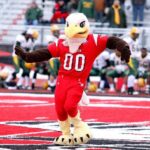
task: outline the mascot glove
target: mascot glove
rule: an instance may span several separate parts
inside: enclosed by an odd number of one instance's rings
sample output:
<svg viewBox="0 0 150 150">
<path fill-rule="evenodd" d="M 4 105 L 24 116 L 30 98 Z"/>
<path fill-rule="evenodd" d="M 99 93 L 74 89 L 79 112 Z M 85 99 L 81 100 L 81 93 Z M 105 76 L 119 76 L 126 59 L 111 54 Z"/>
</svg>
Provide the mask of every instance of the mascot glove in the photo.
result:
<svg viewBox="0 0 150 150">
<path fill-rule="evenodd" d="M 129 62 L 130 56 L 131 54 L 130 49 L 127 43 L 126 45 L 122 44 L 122 42 L 121 41 L 120 43 L 117 44 L 117 50 L 120 51 L 121 55 L 121 60 L 124 60 L 127 64 Z"/>
<path fill-rule="evenodd" d="M 17 46 L 15 48 L 15 54 L 21 57 L 21 58 L 25 58 L 25 53 L 23 49 L 21 47 Z"/>
</svg>

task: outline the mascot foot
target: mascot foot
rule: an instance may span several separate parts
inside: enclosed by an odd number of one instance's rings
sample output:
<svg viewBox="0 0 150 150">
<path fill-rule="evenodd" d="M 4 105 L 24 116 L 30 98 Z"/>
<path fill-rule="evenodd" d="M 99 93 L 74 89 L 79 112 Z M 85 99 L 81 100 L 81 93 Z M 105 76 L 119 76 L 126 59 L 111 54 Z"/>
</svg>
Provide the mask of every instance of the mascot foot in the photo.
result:
<svg viewBox="0 0 150 150">
<path fill-rule="evenodd" d="M 88 126 L 85 122 L 80 123 L 83 124 L 79 127 L 74 129 L 74 145 L 84 144 L 88 142 L 92 137 L 92 135 Z"/>
<path fill-rule="evenodd" d="M 59 137 L 55 138 L 54 143 L 54 144 L 59 145 L 74 145 L 74 143 L 73 136 L 71 135 L 62 135 Z"/>
<path fill-rule="evenodd" d="M 61 145 L 73 145 L 74 144 L 73 137 L 71 134 L 70 127 L 70 122 L 68 118 L 67 120 L 63 121 L 59 121 L 60 131 L 61 129 L 62 135 L 58 137 L 54 140 L 54 144 Z"/>
<path fill-rule="evenodd" d="M 92 134 L 89 127 L 86 122 L 81 121 L 81 118 L 79 116 L 79 112 L 76 117 L 70 119 L 72 119 L 72 122 L 74 126 L 74 132 L 73 137 L 74 141 L 74 145 L 84 144 L 88 142 L 92 137 Z"/>
</svg>

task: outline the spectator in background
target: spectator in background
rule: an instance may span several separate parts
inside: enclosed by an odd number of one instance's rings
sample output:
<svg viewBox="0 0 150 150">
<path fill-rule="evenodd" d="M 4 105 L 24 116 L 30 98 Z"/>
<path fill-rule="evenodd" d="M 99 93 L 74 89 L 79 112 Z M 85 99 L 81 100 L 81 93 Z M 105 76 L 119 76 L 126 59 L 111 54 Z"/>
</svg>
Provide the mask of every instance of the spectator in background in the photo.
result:
<svg viewBox="0 0 150 150">
<path fill-rule="evenodd" d="M 110 9 L 113 4 L 114 0 L 105 0 L 106 6 L 104 11 L 106 15 L 107 15 Z M 119 0 L 120 2 L 121 7 L 124 9 L 124 6 L 125 0 Z"/>
<path fill-rule="evenodd" d="M 120 3 L 122 7 L 123 9 L 124 7 L 125 0 L 120 0 Z"/>
<path fill-rule="evenodd" d="M 105 0 L 94 0 L 95 12 L 95 20 L 96 22 L 100 21 L 101 22 L 104 14 L 105 4 Z"/>
<path fill-rule="evenodd" d="M 114 0 L 114 2 L 107 15 L 107 17 L 106 17 L 110 24 L 110 27 L 117 28 L 126 28 L 127 26 L 126 19 L 126 15 L 120 4 L 120 1 L 118 0 Z"/>
<path fill-rule="evenodd" d="M 77 10 L 78 4 L 78 0 L 70 0 L 67 4 L 67 9 L 69 12 L 70 13 L 78 11 Z"/>
<path fill-rule="evenodd" d="M 105 0 L 106 4 L 106 6 L 110 8 L 113 4 L 114 0 Z"/>
<path fill-rule="evenodd" d="M 26 20 L 26 24 L 29 25 L 38 25 L 40 23 L 43 16 L 43 12 L 42 11 L 37 5 L 35 1 L 33 1 L 31 6 L 26 12 L 25 16 Z"/>
<path fill-rule="evenodd" d="M 63 0 L 65 3 L 66 4 L 71 0 Z M 54 0 L 57 2 L 59 0 Z"/>
<path fill-rule="evenodd" d="M 106 73 L 107 73 L 107 69 L 110 65 L 110 59 L 109 61 L 110 57 L 110 53 L 107 51 L 103 51 L 96 59 L 94 62 L 93 67 L 90 73 L 91 76 L 99 76 L 100 78 L 99 90 L 100 92 L 104 92 L 104 89 L 107 84 Z"/>
<path fill-rule="evenodd" d="M 16 46 L 20 46 L 24 48 L 26 52 L 30 52 L 33 51 L 35 44 L 35 42 L 38 37 L 38 31 L 31 29 L 26 30 L 28 31 L 23 32 L 23 33 L 16 36 L 16 40 L 13 46 L 13 50 L 12 54 L 13 62 L 15 69 L 15 71 L 6 78 L 4 85 L 4 87 L 9 88 L 10 85 L 11 87 L 11 81 L 15 80 L 17 77 L 18 72 L 19 74 L 20 69 L 22 69 L 22 73 L 17 82 L 16 87 L 17 89 L 21 89 L 23 88 L 27 89 L 30 88 L 29 83 L 29 77 L 31 69 L 34 65 L 33 63 L 27 63 L 23 60 L 19 58 L 18 57 L 15 53 L 14 48 Z M 25 81 L 25 85 L 23 86 L 24 81 Z"/>
<path fill-rule="evenodd" d="M 127 82 L 128 94 L 130 94 L 131 95 L 135 93 L 134 90 L 134 84 L 135 78 L 137 75 L 137 71 L 138 63 L 136 59 L 135 58 L 136 55 L 139 49 L 139 38 L 140 32 L 138 28 L 134 27 L 133 26 L 130 30 L 130 34 L 123 38 L 123 40 L 127 42 L 129 46 L 131 54 L 129 64 L 128 62 L 129 72 Z"/>
<path fill-rule="evenodd" d="M 137 21 L 138 21 L 138 18 L 140 22 L 143 22 L 144 18 L 144 9 L 146 2 L 146 0 L 132 0 L 133 12 L 133 16 L 134 26 L 138 26 Z M 142 26 L 142 23 L 138 24 L 140 25 L 139 26 Z"/>
<path fill-rule="evenodd" d="M 53 15 L 50 21 L 52 23 L 65 23 L 65 20 L 69 13 L 68 13 L 66 5 L 64 1 L 65 0 L 58 0 L 55 4 L 53 12 Z"/>
<path fill-rule="evenodd" d="M 113 4 L 114 0 L 105 0 L 106 4 L 107 7 L 111 7 Z M 125 0 L 120 0 L 120 4 L 121 6 L 124 5 Z"/>
<path fill-rule="evenodd" d="M 107 70 L 107 79 L 109 83 L 110 88 L 109 91 L 110 92 L 115 92 L 115 84 L 114 79 L 117 78 L 123 77 L 124 81 L 124 83 L 121 88 L 121 92 L 124 93 L 126 90 L 126 84 L 128 72 L 128 68 L 127 64 L 123 61 L 121 60 L 121 56 L 119 52 L 117 51 L 119 50 L 115 50 L 115 52 L 111 53 L 110 58 L 110 66 Z"/>
<path fill-rule="evenodd" d="M 42 0 L 42 6 L 44 9 L 45 5 L 45 0 Z"/>
<path fill-rule="evenodd" d="M 39 62 L 41 63 L 36 63 L 35 68 L 33 74 L 32 83 L 31 88 L 34 89 L 35 89 L 35 84 L 37 77 L 37 75 L 38 73 L 46 75 L 49 77 L 48 67 L 47 66 L 47 62 Z M 49 79 L 49 78 L 48 77 L 48 79 Z"/>
<path fill-rule="evenodd" d="M 147 83 L 146 87 L 145 91 L 146 89 L 146 94 L 150 94 L 150 54 L 146 48 L 141 48 L 139 53 L 138 51 L 135 57 L 135 59 L 136 59 L 138 63 L 137 76 L 138 79 L 142 78 L 144 81 L 146 78 Z"/>
<path fill-rule="evenodd" d="M 48 82 L 48 87 L 46 87 L 50 90 L 52 91 L 50 92 L 54 92 L 56 85 L 56 79 L 57 77 L 60 64 L 59 58 L 52 58 L 54 59 L 50 59 L 48 62 L 48 69 L 50 74 Z M 50 30 L 51 28 L 51 35 L 48 35 L 47 39 L 47 43 L 49 44 L 53 42 L 56 42 L 60 36 L 60 27 L 59 29 L 58 25 L 52 24 Z"/>
<path fill-rule="evenodd" d="M 84 13 L 87 17 L 89 19 L 93 19 L 94 17 L 94 1 L 92 0 L 80 0 L 78 6 L 78 10 L 80 13 Z"/>
</svg>

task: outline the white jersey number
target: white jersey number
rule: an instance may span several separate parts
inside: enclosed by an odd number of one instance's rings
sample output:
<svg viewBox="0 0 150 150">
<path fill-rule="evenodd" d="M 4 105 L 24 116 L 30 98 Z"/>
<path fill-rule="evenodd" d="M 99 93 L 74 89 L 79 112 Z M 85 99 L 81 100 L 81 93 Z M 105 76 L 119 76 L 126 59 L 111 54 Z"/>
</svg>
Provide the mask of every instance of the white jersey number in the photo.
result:
<svg viewBox="0 0 150 150">
<path fill-rule="evenodd" d="M 79 54 L 75 56 L 75 70 L 78 71 L 82 71 L 84 69 L 85 61 L 85 56 L 83 54 Z M 74 56 L 71 54 L 66 54 L 65 56 L 64 65 L 64 69 L 67 70 L 71 70 L 72 69 L 73 59 Z"/>
</svg>

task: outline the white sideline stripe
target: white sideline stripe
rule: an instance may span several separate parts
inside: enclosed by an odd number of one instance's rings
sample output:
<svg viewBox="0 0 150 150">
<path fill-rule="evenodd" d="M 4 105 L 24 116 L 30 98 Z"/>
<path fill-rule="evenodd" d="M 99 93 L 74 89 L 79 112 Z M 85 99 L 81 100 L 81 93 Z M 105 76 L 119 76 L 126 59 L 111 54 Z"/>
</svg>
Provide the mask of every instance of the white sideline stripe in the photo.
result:
<svg viewBox="0 0 150 150">
<path fill-rule="evenodd" d="M 150 101 L 150 98 L 142 97 L 127 97 L 129 96 L 124 97 L 112 96 L 113 97 L 109 96 L 87 96 L 91 99 L 100 100 L 110 100 L 110 101 L 114 100 L 118 100 L 121 101 L 119 100 L 128 101 Z"/>
<path fill-rule="evenodd" d="M 52 132 L 50 131 L 42 131 L 38 132 L 33 132 L 21 133 L 15 134 L 1 135 L 0 137 L 5 137 L 9 138 L 19 136 L 28 135 L 32 134 L 30 135 L 35 134 L 43 133 Z"/>
<path fill-rule="evenodd" d="M 46 104 L 37 104 L 31 105 L 33 104 L 29 105 L 25 104 L 25 105 L 19 107 L 38 107 L 49 106 L 47 107 L 52 106 L 56 105 L 53 103 L 50 104 L 48 103 Z"/>
<path fill-rule="evenodd" d="M 133 105 L 129 106 L 127 105 L 113 104 L 89 104 L 86 106 L 84 107 L 98 107 L 111 108 L 126 108 L 139 109 L 150 109 L 150 106 L 139 106 Z M 83 104 L 83 106 L 84 106 L 84 105 Z"/>
<path fill-rule="evenodd" d="M 142 97 L 133 97 L 125 96 L 127 97 L 112 96 L 87 96 L 91 99 L 99 100 L 103 101 L 101 100 L 111 100 L 109 101 L 113 100 L 117 100 L 121 101 L 119 100 L 128 101 L 132 101 L 130 100 L 135 101 L 150 101 L 150 98 Z M 52 94 L 41 94 L 25 93 L 0 93 L 0 96 L 5 96 L 3 97 L 7 96 L 5 97 L 10 96 L 18 96 L 22 97 L 26 96 L 33 97 L 50 98 L 54 98 L 54 95 Z"/>
<path fill-rule="evenodd" d="M 33 104 L 35 105 L 32 104 L 28 105 L 30 104 L 26 104 L 17 106 L 12 104 L 11 106 L 9 105 L 0 105 L 0 108 L 12 108 L 17 107 L 17 108 L 30 107 L 38 107 L 49 106 L 47 107 L 52 106 L 56 105 L 53 103 L 51 104 Z"/>
<path fill-rule="evenodd" d="M 11 99 L 7 100 L 3 99 L 5 100 L 0 100 L 0 103 L 3 103 L 1 104 L 6 103 L 12 104 L 17 103 L 17 104 L 22 103 L 20 104 L 24 103 L 27 104 L 25 103 L 34 104 L 46 104 L 44 103 L 49 104 L 47 103 L 49 102 L 45 101 L 40 100 L 42 101 L 38 100 L 39 101 L 35 100 L 17 100 Z"/>
<path fill-rule="evenodd" d="M 52 94 L 40 94 L 26 93 L 0 93 L 0 96 L 7 96 L 5 97 L 10 96 L 18 96 L 22 97 L 26 96 L 33 97 L 42 97 L 51 98 L 52 97 L 53 99 L 54 95 Z"/>
</svg>

